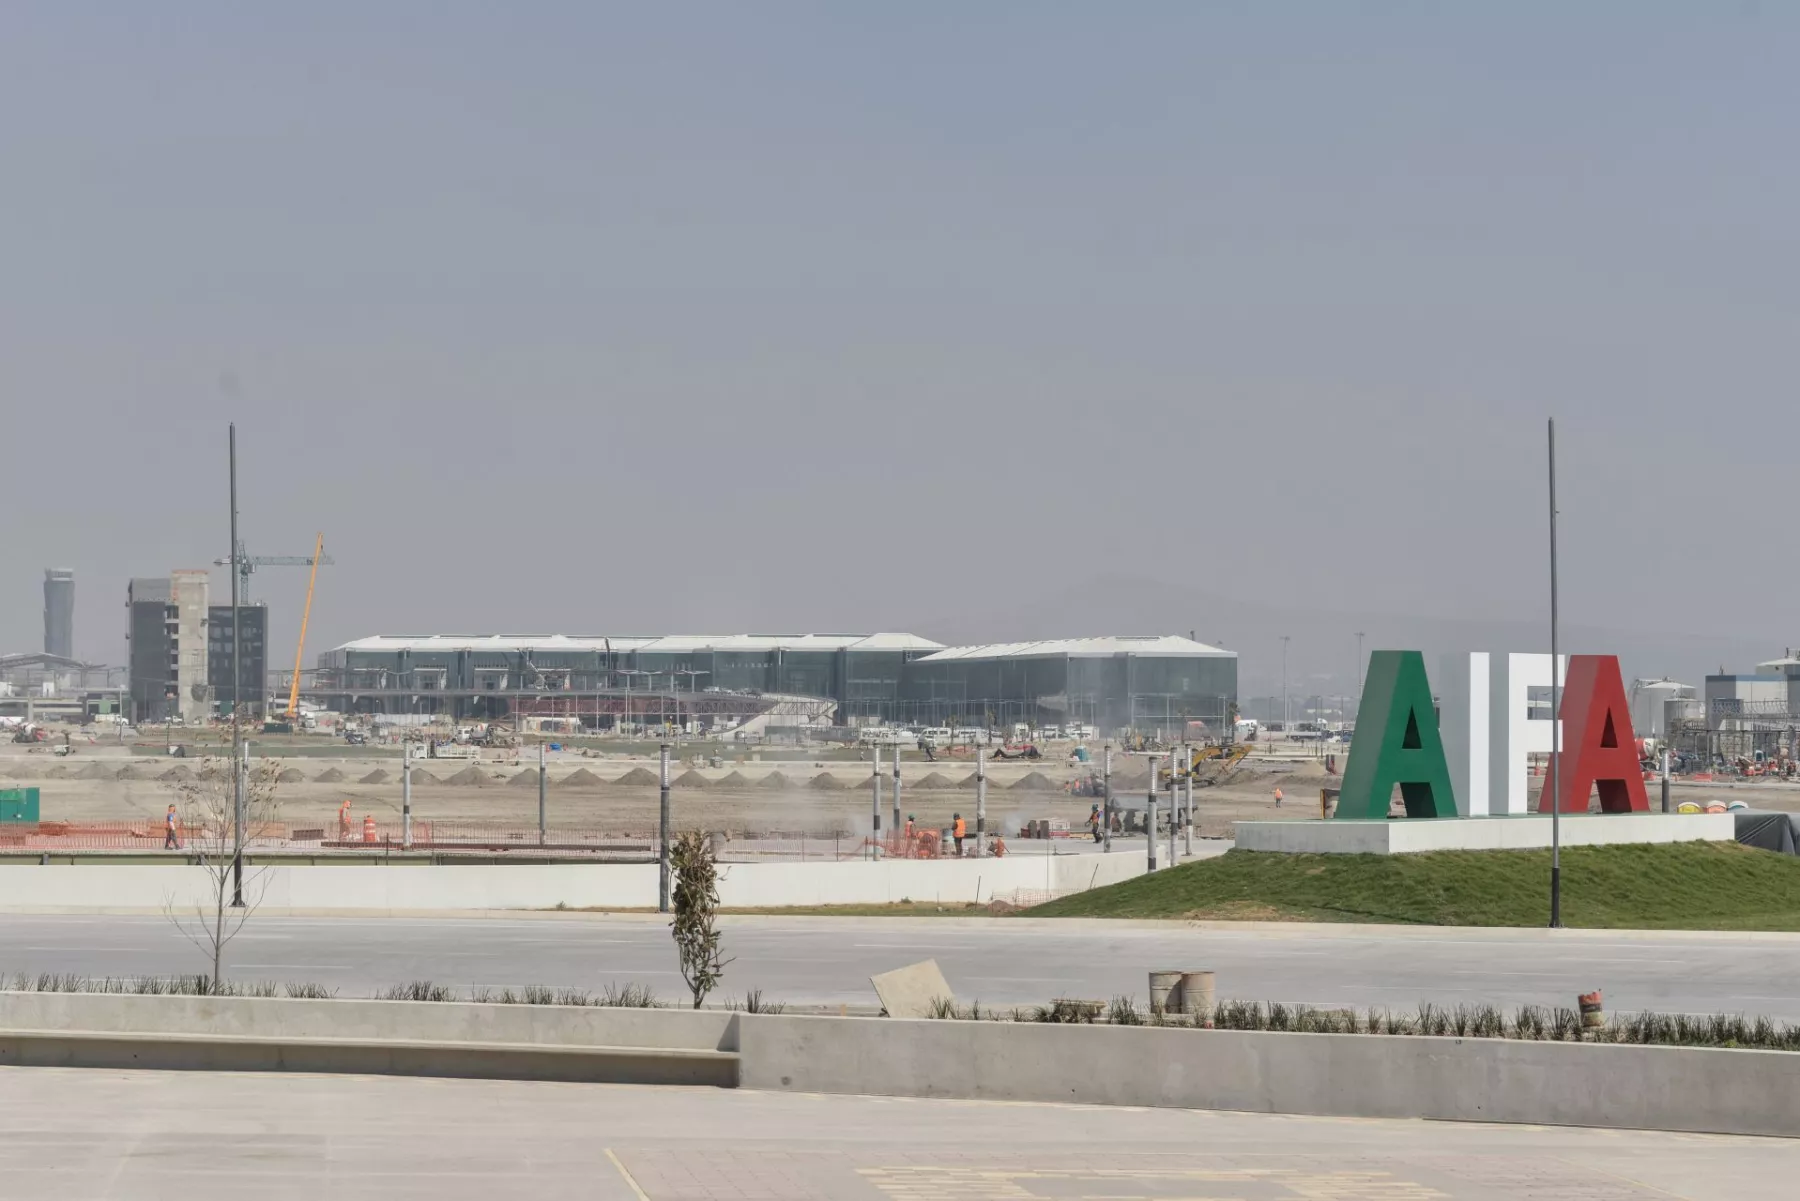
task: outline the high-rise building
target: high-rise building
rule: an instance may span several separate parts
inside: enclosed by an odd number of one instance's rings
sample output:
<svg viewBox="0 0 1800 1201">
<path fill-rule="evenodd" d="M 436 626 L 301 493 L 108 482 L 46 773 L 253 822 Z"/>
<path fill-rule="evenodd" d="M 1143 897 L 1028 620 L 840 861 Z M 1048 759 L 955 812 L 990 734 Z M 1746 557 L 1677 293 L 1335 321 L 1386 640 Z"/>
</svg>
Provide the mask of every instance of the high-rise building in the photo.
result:
<svg viewBox="0 0 1800 1201">
<path fill-rule="evenodd" d="M 51 568 L 46 570 L 44 588 L 44 650 L 46 654 L 73 660 L 74 574 L 70 569 Z"/>
<path fill-rule="evenodd" d="M 136 578 L 128 585 L 130 690 L 134 722 L 155 722 L 178 718 L 184 722 L 201 722 L 214 711 L 209 672 L 207 630 L 210 614 L 208 602 L 210 575 L 204 568 L 173 571 L 168 578 Z"/>
<path fill-rule="evenodd" d="M 139 724 L 165 721 L 177 713 L 177 698 L 175 646 L 175 613 L 172 606 L 171 581 L 166 578 L 133 578 L 128 585 L 128 655 L 130 719 Z"/>
<path fill-rule="evenodd" d="M 208 630 L 208 681 L 219 713 L 230 715 L 240 696 L 245 707 L 244 717 L 260 720 L 265 716 L 267 608 L 261 604 L 243 604 L 237 609 L 241 625 L 236 646 L 238 670 L 234 672 L 233 611 L 231 605 L 214 605 L 209 608 Z"/>
<path fill-rule="evenodd" d="M 208 655 L 207 625 L 210 615 L 209 598 L 210 572 L 204 569 L 187 569 L 170 572 L 172 607 L 176 612 L 175 653 L 178 714 L 185 722 L 202 722 L 213 712 Z"/>
</svg>

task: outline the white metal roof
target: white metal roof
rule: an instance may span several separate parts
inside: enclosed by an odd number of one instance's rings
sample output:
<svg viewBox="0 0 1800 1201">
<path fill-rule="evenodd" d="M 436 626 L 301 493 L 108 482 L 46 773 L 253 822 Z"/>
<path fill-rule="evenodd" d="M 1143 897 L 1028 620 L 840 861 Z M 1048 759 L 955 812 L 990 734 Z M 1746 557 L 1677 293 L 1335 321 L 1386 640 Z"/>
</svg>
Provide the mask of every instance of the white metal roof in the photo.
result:
<svg viewBox="0 0 1800 1201">
<path fill-rule="evenodd" d="M 922 658 L 920 662 L 964 661 L 1030 657 L 1111 657 L 1129 654 L 1170 657 L 1236 657 L 1236 652 L 1200 643 L 1180 636 L 1115 636 L 1050 640 L 946 648 Z"/>
<path fill-rule="evenodd" d="M 841 649 L 879 651 L 939 649 L 942 644 L 905 632 L 871 634 L 738 634 L 645 636 L 495 635 L 375 635 L 345 643 L 337 650 L 372 652 L 447 652 L 470 651 L 503 652 L 536 651 L 604 652 L 609 646 L 613 652 L 684 653 L 711 651 L 807 650 L 830 651 Z"/>
</svg>

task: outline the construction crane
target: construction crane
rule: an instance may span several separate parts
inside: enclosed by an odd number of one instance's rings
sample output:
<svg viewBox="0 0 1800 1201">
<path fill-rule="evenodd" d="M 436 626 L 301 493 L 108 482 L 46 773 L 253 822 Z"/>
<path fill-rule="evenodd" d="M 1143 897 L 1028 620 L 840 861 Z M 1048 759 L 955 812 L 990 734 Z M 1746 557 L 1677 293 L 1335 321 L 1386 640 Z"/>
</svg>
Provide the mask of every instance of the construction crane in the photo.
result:
<svg viewBox="0 0 1800 1201">
<path fill-rule="evenodd" d="M 249 585 L 251 573 L 259 567 L 276 566 L 311 567 L 315 569 L 319 565 L 334 565 L 334 560 L 329 556 L 316 551 L 314 556 L 248 556 L 241 542 L 237 548 L 236 561 L 240 584 L 239 590 L 240 604 L 250 604 Z M 214 566 L 230 566 L 235 561 L 229 557 L 214 560 Z M 319 545 L 323 546 L 321 534 Z"/>
<path fill-rule="evenodd" d="M 291 683 L 286 716 L 290 724 L 298 718 L 297 706 L 303 656 L 318 567 L 320 563 L 330 561 L 323 554 L 323 536 L 321 531 L 317 536 L 314 554 L 311 561 L 311 568 Z"/>
</svg>

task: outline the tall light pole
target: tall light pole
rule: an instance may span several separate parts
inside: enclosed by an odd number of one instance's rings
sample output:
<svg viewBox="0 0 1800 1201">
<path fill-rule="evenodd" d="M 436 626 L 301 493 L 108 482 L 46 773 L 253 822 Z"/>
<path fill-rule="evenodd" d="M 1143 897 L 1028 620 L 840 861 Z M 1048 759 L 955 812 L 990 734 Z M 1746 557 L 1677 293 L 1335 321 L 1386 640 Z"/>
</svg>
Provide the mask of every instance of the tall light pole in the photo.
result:
<svg viewBox="0 0 1800 1201">
<path fill-rule="evenodd" d="M 234 831 L 233 886 L 233 908 L 244 908 L 242 888 L 244 825 L 244 751 L 241 726 L 239 693 L 242 676 L 239 602 L 240 572 L 242 557 L 237 525 L 238 514 L 236 481 L 235 422 L 228 426 L 228 438 L 231 554 L 232 668 L 231 702 L 232 706 Z"/>
<path fill-rule="evenodd" d="M 1549 529 L 1552 702 L 1551 796 L 1552 800 L 1552 858 L 1550 892 L 1550 928 L 1561 928 L 1560 899 L 1560 694 L 1561 675 L 1558 656 L 1558 596 L 1556 527 L 1557 521 L 1554 419 L 1548 420 Z"/>
<path fill-rule="evenodd" d="M 1283 635 L 1281 639 L 1283 645 L 1282 664 L 1283 735 L 1285 739 L 1289 734 L 1289 724 L 1290 720 L 1289 707 L 1287 665 L 1289 636 Z"/>
</svg>

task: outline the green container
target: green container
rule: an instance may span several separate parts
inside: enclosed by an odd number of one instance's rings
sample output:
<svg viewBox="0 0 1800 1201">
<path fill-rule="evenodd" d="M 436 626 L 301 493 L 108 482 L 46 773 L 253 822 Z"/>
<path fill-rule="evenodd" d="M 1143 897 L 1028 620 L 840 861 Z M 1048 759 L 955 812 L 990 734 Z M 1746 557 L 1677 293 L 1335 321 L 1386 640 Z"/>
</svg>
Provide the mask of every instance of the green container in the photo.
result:
<svg viewBox="0 0 1800 1201">
<path fill-rule="evenodd" d="M 40 789 L 34 788 L 0 790 L 0 824 L 13 823 L 38 823 L 40 819 Z"/>
</svg>

